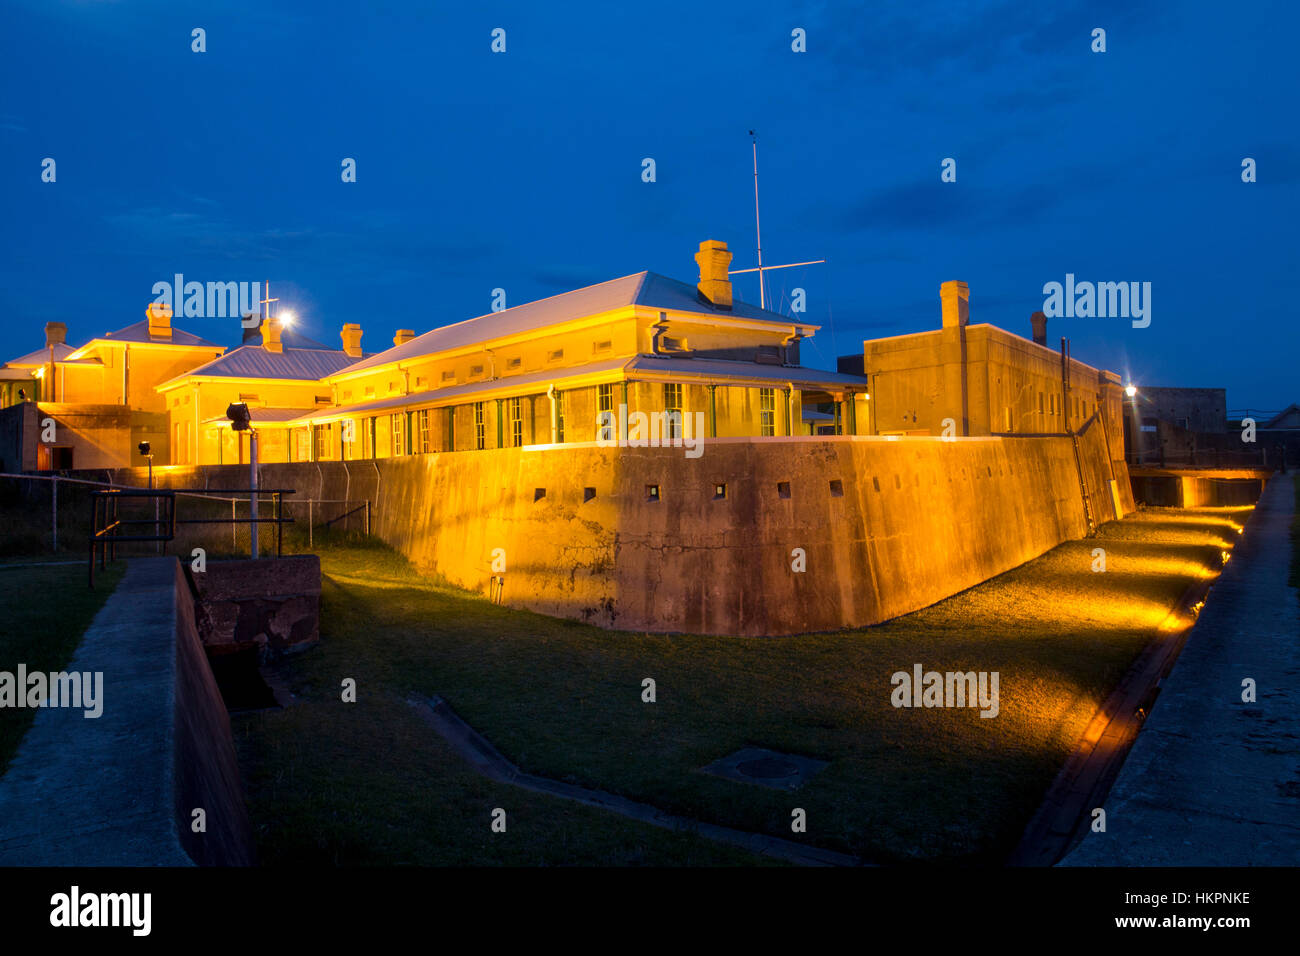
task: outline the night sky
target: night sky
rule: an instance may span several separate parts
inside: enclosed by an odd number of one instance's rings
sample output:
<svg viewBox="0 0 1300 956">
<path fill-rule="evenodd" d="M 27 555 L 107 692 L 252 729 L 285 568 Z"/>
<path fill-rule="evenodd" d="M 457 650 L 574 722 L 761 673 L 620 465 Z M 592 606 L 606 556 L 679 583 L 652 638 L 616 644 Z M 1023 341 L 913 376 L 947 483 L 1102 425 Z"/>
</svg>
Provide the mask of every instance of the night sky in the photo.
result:
<svg viewBox="0 0 1300 956">
<path fill-rule="evenodd" d="M 302 331 L 337 348 L 342 323 L 360 321 L 368 351 L 388 346 L 397 327 L 423 331 L 490 311 L 492 289 L 505 288 L 508 306 L 646 269 L 695 282 L 694 252 L 702 238 L 727 240 L 737 269 L 755 264 L 750 128 L 758 129 L 765 262 L 828 258 L 828 264 L 771 273 L 769 290 L 783 311 L 795 286 L 807 289 L 807 320 L 824 327 L 804 348 L 805 363 L 833 369 L 836 355 L 861 351 L 861 339 L 938 328 L 940 282 L 960 278 L 971 285 L 971 318 L 1025 334 L 1051 280 L 1152 282 L 1151 326 L 1136 330 L 1126 318 L 1060 318 L 1049 323 L 1049 342 L 1070 336 L 1076 357 L 1147 385 L 1227 387 L 1229 408 L 1279 409 L 1300 398 L 1300 302 L 1297 11 L 1296 3 L 1068 3 L 864 3 L 730 2 L 450 4 L 5 0 L 0 48 L 0 319 L 5 360 L 42 346 L 45 321 L 65 320 L 72 343 L 140 320 L 158 280 L 262 281 L 303 319 Z M 226 345 L 238 344 L 238 320 L 180 319 L 175 324 Z M 740 276 L 738 296 L 757 302 L 757 279 Z M 341 182 L 342 158 L 357 159 L 357 183 Z M 1242 158 L 1256 159 L 1258 183 L 1241 182 Z M 939 181 L 944 157 L 957 159 L 957 182 Z M 207 53 L 191 53 L 192 28 L 206 29 Z M 1107 53 L 1091 52 L 1093 28 L 1106 29 Z M 506 53 L 490 52 L 494 27 L 506 29 Z M 41 182 L 43 158 L 57 160 L 57 182 Z M 807 53 L 791 52 L 792 29 L 806 30 Z M 643 158 L 656 160 L 657 182 L 642 183 Z"/>
</svg>

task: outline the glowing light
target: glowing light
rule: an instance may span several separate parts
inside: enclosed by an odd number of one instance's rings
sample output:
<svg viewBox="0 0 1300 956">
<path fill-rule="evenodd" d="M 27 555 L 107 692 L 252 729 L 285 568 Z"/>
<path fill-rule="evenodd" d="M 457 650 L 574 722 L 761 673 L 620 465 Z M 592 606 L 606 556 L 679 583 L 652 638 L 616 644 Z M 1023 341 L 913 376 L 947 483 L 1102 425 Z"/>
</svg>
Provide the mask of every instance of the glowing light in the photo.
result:
<svg viewBox="0 0 1300 956">
<path fill-rule="evenodd" d="M 1132 398 L 1136 396 L 1137 392 L 1136 386 L 1130 383 L 1130 384 L 1126 386 L 1124 390 L 1127 397 Z"/>
<path fill-rule="evenodd" d="M 291 326 L 296 320 L 296 314 L 290 310 L 284 310 L 279 313 L 279 321 L 282 326 L 287 327 Z"/>
<path fill-rule="evenodd" d="M 35 377 L 39 379 L 43 378 L 44 371 L 44 367 L 40 367 L 35 370 Z"/>
</svg>

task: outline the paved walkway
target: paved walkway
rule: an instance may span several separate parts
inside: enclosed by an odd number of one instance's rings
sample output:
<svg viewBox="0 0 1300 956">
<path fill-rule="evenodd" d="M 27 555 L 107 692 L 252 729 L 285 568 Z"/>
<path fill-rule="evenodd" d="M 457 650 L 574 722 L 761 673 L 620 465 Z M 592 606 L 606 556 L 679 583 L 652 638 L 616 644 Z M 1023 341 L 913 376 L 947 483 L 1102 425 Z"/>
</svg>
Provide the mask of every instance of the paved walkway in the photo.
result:
<svg viewBox="0 0 1300 956">
<path fill-rule="evenodd" d="M 502 755 L 484 738 L 455 714 L 443 699 L 434 697 L 426 701 L 417 699 L 411 701 L 428 721 L 474 768 L 487 777 L 532 791 L 579 802 L 670 830 L 690 833 L 800 865 L 823 866 L 861 866 L 863 862 L 851 856 L 778 838 L 707 823 L 666 813 L 651 805 L 640 803 L 603 791 L 584 788 L 523 772 Z"/>
<path fill-rule="evenodd" d="M 80 708 L 47 708 L 40 710 L 0 782 L 0 866 L 193 866 L 192 860 L 179 848 L 172 788 L 173 744 L 171 711 L 174 699 L 175 639 L 174 558 L 141 558 L 130 561 L 122 581 L 97 614 L 66 670 L 103 674 L 101 717 L 87 719 Z"/>
<path fill-rule="evenodd" d="M 1275 475 L 1267 487 L 1229 563 L 1210 594 L 1205 607 L 1106 800 L 1107 833 L 1090 833 L 1061 866 L 1294 866 L 1300 863 L 1300 609 L 1296 590 L 1287 584 L 1292 550 L 1288 531 L 1295 506 L 1293 477 Z M 1257 702 L 1242 703 L 1242 681 L 1249 677 L 1257 683 Z"/>
</svg>

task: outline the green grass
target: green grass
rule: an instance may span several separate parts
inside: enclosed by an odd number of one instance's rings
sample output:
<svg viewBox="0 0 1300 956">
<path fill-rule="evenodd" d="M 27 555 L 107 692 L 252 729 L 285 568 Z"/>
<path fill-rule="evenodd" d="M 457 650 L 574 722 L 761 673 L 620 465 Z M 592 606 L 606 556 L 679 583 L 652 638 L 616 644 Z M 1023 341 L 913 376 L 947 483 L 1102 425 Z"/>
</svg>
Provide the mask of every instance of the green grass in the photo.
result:
<svg viewBox="0 0 1300 956">
<path fill-rule="evenodd" d="M 493 783 L 474 775 L 404 703 L 408 696 L 438 694 L 510 759 L 528 771 L 617 793 L 698 819 L 790 838 L 790 811 L 795 806 L 808 810 L 807 841 L 879 862 L 1001 862 L 1099 705 L 1193 581 L 1210 575 L 1234 543 L 1243 508 L 1193 512 L 1153 509 L 1103 527 L 1098 538 L 1068 543 L 1023 566 L 926 610 L 865 630 L 766 639 L 618 633 L 507 608 L 421 577 L 397 554 L 383 547 L 323 547 L 322 645 L 279 668 L 299 700 L 290 708 L 237 721 L 237 734 L 262 852 L 267 862 L 408 863 L 707 863 L 753 858 Z M 1001 677 L 1001 715 L 981 720 L 976 710 L 894 709 L 889 676 L 916 663 L 933 670 L 997 670 Z M 746 744 L 821 757 L 831 764 L 794 795 L 698 773 L 704 765 Z M 519 809 L 509 840 L 488 834 L 487 816 L 493 806 Z M 338 702 L 343 677 L 358 680 L 359 704 Z M 641 703 L 641 681 L 655 678 L 659 702 Z M 1096 547 L 1107 550 L 1107 573 L 1091 571 Z"/>
<path fill-rule="evenodd" d="M 125 566 L 120 563 L 97 573 L 95 590 L 88 588 L 86 564 L 79 562 L 75 564 L 0 565 L 0 642 L 0 671 L 15 672 L 19 663 L 25 664 L 28 671 L 62 671 L 71 660 L 87 628 L 124 573 Z M 35 710 L 0 708 L 0 775 L 4 772 L 36 715 Z"/>
</svg>

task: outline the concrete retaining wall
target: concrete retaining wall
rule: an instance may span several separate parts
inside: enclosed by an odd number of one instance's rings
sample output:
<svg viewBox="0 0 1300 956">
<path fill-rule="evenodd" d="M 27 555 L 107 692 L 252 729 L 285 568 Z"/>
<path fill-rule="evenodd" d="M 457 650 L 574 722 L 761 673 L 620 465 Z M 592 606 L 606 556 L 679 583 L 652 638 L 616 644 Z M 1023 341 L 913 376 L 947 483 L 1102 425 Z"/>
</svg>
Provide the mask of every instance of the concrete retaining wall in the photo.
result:
<svg viewBox="0 0 1300 956">
<path fill-rule="evenodd" d="M 1134 507 L 1123 461 L 1108 461 L 1101 433 L 1093 428 L 1080 439 L 1080 461 L 1067 437 L 926 438 L 827 437 L 709 440 L 701 457 L 688 459 L 680 448 L 609 448 L 578 444 L 422 455 L 362 462 L 330 462 L 263 466 L 262 485 L 297 488 L 297 497 L 368 499 L 374 503 L 372 530 L 422 568 L 485 595 L 504 560 L 504 603 L 620 629 L 708 633 L 779 634 L 874 624 L 919 608 L 1008 570 L 1087 530 L 1080 471 L 1098 524 Z M 178 486 L 239 487 L 247 480 L 245 468 L 169 469 L 159 480 Z M 796 549 L 803 549 L 806 570 L 795 571 Z"/>
</svg>

